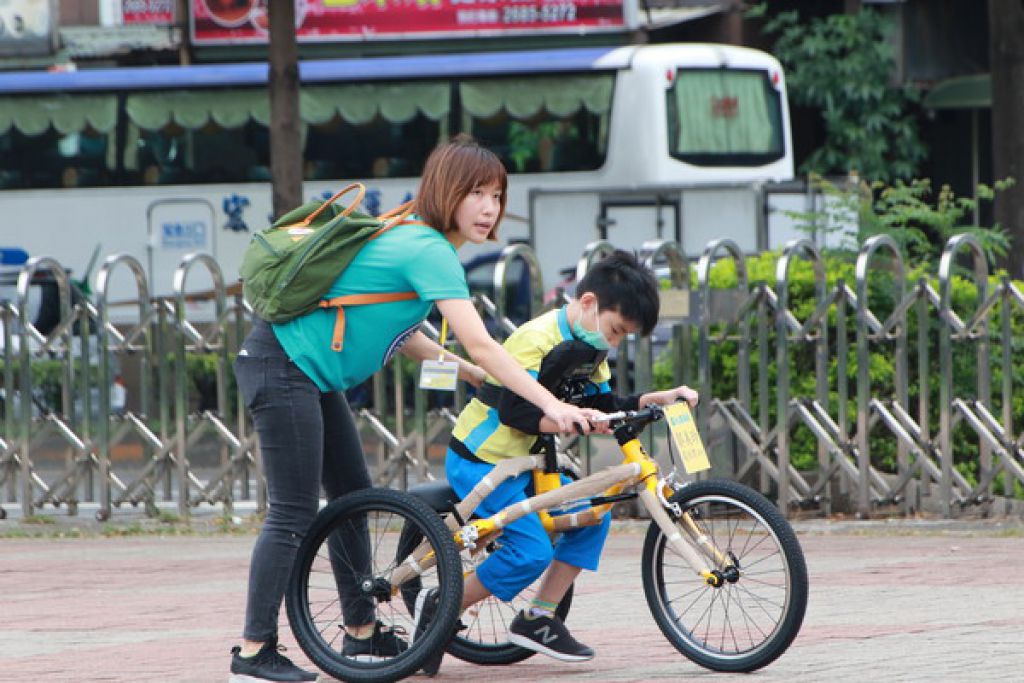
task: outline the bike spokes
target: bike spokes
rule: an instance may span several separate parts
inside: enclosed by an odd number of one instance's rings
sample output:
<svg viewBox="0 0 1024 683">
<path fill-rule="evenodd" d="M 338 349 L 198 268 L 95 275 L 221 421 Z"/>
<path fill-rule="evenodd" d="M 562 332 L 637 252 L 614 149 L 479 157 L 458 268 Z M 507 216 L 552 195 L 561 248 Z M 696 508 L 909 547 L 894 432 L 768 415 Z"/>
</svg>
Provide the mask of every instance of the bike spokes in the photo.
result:
<svg viewBox="0 0 1024 683">
<path fill-rule="evenodd" d="M 691 538 L 720 580 L 716 586 L 709 585 L 672 549 L 659 528 L 652 526 L 644 550 L 644 581 L 649 603 L 662 631 L 677 648 L 700 665 L 719 670 L 748 671 L 764 666 L 782 653 L 796 635 L 806 606 L 807 578 L 801 550 L 788 524 L 768 501 L 752 491 L 732 482 L 704 482 L 687 487 L 674 497 L 690 518 L 679 522 L 680 532 Z"/>
</svg>

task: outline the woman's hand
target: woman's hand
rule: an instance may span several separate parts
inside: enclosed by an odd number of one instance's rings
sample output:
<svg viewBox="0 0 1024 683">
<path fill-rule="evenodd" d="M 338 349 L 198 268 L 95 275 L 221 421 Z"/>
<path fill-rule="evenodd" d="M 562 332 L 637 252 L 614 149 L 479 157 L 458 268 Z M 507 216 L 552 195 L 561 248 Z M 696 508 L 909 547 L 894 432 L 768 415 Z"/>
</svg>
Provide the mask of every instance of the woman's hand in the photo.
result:
<svg viewBox="0 0 1024 683">
<path fill-rule="evenodd" d="M 598 418 L 603 416 L 602 412 L 592 409 L 588 409 L 557 401 L 553 401 L 543 408 L 545 417 L 549 419 L 556 426 L 558 431 L 570 433 L 577 431 L 583 434 L 589 434 L 591 430 L 590 418 Z"/>
<path fill-rule="evenodd" d="M 464 379 L 473 386 L 479 389 L 485 381 L 487 374 L 480 366 L 464 361 L 466 365 Z"/>
<path fill-rule="evenodd" d="M 605 418 L 606 414 L 598 410 L 585 408 L 583 410 L 587 413 L 588 417 L 591 421 L 591 433 L 602 434 L 611 434 L 612 430 L 609 422 Z"/>
</svg>

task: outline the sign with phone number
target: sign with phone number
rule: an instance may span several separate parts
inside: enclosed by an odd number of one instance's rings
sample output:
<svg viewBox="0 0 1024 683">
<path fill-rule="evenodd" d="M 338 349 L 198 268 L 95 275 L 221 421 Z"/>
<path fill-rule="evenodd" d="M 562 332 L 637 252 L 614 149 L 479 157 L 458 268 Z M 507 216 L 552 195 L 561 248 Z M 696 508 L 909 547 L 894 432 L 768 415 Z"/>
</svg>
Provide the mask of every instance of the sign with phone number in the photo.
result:
<svg viewBox="0 0 1024 683">
<path fill-rule="evenodd" d="M 622 30 L 625 26 L 623 0 L 296 0 L 296 33 L 299 42 L 323 42 L 389 39 L 408 39 L 463 36 L 468 34 L 491 35 L 555 32 L 584 33 L 590 31 Z M 201 45 L 249 44 L 268 42 L 267 0 L 192 0 L 190 19 L 193 44 Z"/>
</svg>

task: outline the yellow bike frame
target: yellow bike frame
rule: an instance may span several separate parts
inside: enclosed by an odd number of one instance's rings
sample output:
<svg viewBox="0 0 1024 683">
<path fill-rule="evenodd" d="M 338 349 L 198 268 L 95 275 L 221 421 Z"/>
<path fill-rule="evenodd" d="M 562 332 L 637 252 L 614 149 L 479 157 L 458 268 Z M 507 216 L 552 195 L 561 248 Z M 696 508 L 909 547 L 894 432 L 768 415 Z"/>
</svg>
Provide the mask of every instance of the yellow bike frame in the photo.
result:
<svg viewBox="0 0 1024 683">
<path fill-rule="evenodd" d="M 608 502 L 563 515 L 551 516 L 548 509 L 567 502 L 600 495 L 606 497 L 617 495 L 630 485 L 643 483 L 638 495 L 653 520 L 661 529 L 670 545 L 708 585 L 721 586 L 725 572 L 736 569 L 731 558 L 716 547 L 689 513 L 676 509 L 667 501 L 676 491 L 671 485 L 658 479 L 659 466 L 646 452 L 639 439 L 635 437 L 619 445 L 624 457 L 622 463 L 563 486 L 560 474 L 544 472 L 544 455 L 519 456 L 499 463 L 456 507 L 459 517 L 468 519 L 484 497 L 506 480 L 532 469 L 535 496 L 512 505 L 487 518 L 471 520 L 460 528 L 453 514 L 447 520 L 459 548 L 477 552 L 500 534 L 505 526 L 532 512 L 536 512 L 547 530 L 553 533 L 598 523 L 615 502 Z M 420 573 L 432 564 L 429 550 L 413 553 L 391 579 L 396 587 L 409 577 L 405 572 Z"/>
</svg>

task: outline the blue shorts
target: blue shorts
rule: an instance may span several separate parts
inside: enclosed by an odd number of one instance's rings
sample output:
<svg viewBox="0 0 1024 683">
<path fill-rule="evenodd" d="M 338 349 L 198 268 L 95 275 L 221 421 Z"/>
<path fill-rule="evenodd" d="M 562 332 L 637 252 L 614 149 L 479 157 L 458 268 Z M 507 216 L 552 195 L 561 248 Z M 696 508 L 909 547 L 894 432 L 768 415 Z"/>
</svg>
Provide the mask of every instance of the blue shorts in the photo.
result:
<svg viewBox="0 0 1024 683">
<path fill-rule="evenodd" d="M 478 567 L 476 573 L 483 586 L 502 601 L 509 601 L 537 579 L 554 559 L 579 568 L 596 571 L 610 525 L 611 513 L 606 513 L 600 524 L 580 528 L 562 533 L 553 546 L 538 514 L 531 513 L 506 526 L 499 541 L 501 547 Z M 532 472 L 526 472 L 504 482 L 488 495 L 478 507 L 475 514 L 482 517 L 491 516 L 509 505 L 525 500 L 533 495 Z M 465 497 L 481 479 L 494 469 L 494 465 L 468 460 L 449 449 L 446 458 L 446 472 L 448 481 L 460 498 Z M 563 484 L 570 480 L 563 476 Z"/>
</svg>

